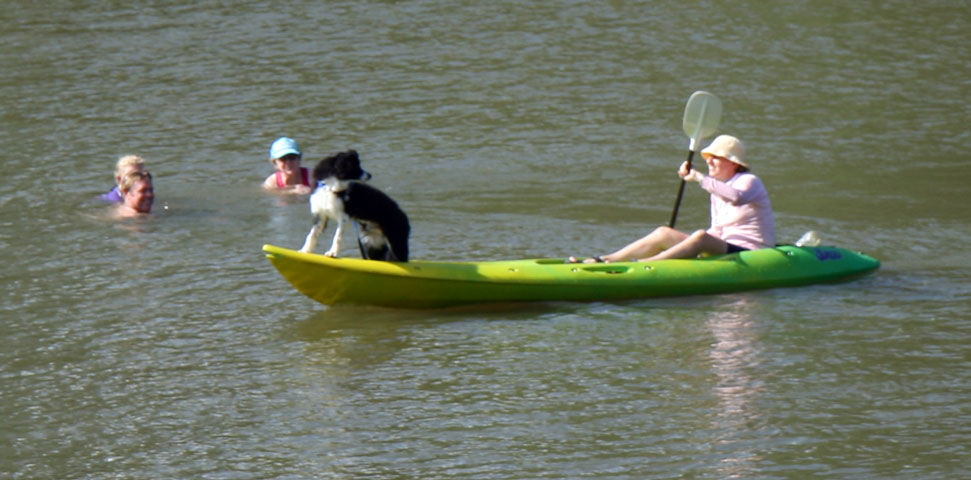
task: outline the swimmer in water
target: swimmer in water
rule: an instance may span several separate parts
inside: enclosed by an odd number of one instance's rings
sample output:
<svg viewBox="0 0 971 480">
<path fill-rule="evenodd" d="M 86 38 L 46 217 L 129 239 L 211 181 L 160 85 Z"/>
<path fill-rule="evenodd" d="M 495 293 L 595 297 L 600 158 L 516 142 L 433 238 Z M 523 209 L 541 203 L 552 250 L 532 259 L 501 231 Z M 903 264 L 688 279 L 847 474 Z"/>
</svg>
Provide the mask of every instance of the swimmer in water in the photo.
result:
<svg viewBox="0 0 971 480">
<path fill-rule="evenodd" d="M 272 143 L 269 154 L 270 163 L 274 166 L 276 172 L 267 177 L 262 186 L 269 190 L 283 193 L 308 194 L 313 191 L 310 180 L 309 169 L 300 166 L 302 155 L 295 140 L 287 137 L 281 137 Z"/>
<path fill-rule="evenodd" d="M 116 164 L 115 177 L 116 185 L 108 192 L 99 196 L 102 200 L 112 203 L 122 203 L 123 199 L 120 188 L 123 178 L 130 173 L 144 171 L 145 167 L 145 162 L 142 157 L 135 155 L 126 155 L 119 158 Z"/>
<path fill-rule="evenodd" d="M 134 217 L 151 213 L 151 210 L 154 199 L 154 192 L 151 173 L 144 171 L 136 171 L 128 174 L 123 178 L 119 188 L 122 198 L 122 202 L 118 205 L 116 213 L 119 218 Z"/>
</svg>

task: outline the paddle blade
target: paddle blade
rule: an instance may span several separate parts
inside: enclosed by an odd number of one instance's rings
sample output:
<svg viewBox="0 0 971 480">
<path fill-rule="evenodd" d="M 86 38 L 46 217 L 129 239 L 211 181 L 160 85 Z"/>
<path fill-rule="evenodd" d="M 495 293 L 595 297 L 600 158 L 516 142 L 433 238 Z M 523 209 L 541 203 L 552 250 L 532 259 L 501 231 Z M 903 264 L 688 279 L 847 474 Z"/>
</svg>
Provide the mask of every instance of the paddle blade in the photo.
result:
<svg viewBox="0 0 971 480">
<path fill-rule="evenodd" d="M 683 129 L 690 139 L 689 150 L 695 151 L 700 140 L 713 134 L 716 130 L 722 114 L 722 104 L 719 98 L 713 94 L 706 91 L 696 91 L 690 97 L 686 105 L 683 120 Z"/>
</svg>

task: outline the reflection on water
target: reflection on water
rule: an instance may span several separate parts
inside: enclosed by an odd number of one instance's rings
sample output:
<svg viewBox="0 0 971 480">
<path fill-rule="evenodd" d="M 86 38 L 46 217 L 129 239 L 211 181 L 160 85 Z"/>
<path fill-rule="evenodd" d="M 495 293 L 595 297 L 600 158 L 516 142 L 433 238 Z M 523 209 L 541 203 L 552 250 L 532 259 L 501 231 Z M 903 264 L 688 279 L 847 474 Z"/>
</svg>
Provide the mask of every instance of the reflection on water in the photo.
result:
<svg viewBox="0 0 971 480">
<path fill-rule="evenodd" d="M 749 311 L 753 307 L 744 297 L 711 313 L 706 325 L 714 339 L 709 352 L 712 370 L 716 378 L 712 391 L 719 403 L 719 408 L 713 419 L 712 429 L 722 436 L 715 441 L 723 445 L 731 445 L 730 453 L 720 460 L 718 471 L 723 478 L 750 478 L 761 458 L 756 450 L 745 448 L 747 433 L 765 423 L 765 412 L 760 412 L 756 401 L 764 384 L 764 370 L 761 366 L 759 332 Z"/>
</svg>

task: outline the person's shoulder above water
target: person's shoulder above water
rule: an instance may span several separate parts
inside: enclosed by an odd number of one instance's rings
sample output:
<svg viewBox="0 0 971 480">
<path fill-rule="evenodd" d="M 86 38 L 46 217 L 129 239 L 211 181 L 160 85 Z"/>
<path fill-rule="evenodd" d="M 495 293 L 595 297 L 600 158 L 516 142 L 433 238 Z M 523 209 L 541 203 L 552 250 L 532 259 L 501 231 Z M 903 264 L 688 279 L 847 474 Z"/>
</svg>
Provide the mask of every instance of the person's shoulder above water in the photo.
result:
<svg viewBox="0 0 971 480">
<path fill-rule="evenodd" d="M 302 154 L 296 141 L 288 137 L 280 137 L 272 143 L 269 152 L 269 160 L 276 171 L 264 180 L 263 187 L 268 190 L 284 193 L 303 194 L 310 194 L 313 190 L 308 169 L 301 167 Z"/>
<path fill-rule="evenodd" d="M 116 185 L 108 192 L 100 195 L 100 199 L 106 202 L 111 203 L 118 203 L 122 202 L 123 198 L 120 191 L 119 187 Z"/>
</svg>

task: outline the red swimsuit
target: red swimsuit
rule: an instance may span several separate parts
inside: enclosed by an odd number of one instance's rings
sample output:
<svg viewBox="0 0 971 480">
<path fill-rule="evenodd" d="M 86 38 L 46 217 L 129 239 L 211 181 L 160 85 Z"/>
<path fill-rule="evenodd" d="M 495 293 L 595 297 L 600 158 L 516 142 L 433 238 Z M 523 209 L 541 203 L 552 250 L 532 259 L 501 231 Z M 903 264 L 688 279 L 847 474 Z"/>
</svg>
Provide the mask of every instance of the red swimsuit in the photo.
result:
<svg viewBox="0 0 971 480">
<path fill-rule="evenodd" d="M 283 189 L 289 187 L 284 183 L 281 170 L 275 173 L 276 183 L 278 188 Z M 309 173 L 307 168 L 301 167 L 302 184 L 309 187 Z"/>
</svg>

